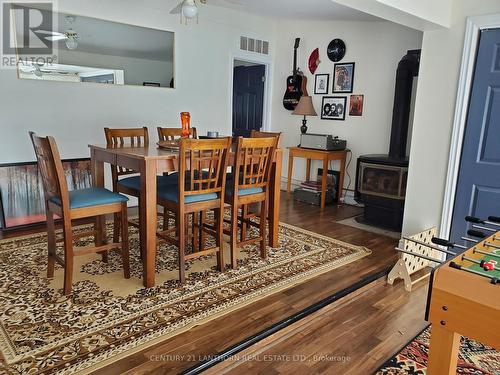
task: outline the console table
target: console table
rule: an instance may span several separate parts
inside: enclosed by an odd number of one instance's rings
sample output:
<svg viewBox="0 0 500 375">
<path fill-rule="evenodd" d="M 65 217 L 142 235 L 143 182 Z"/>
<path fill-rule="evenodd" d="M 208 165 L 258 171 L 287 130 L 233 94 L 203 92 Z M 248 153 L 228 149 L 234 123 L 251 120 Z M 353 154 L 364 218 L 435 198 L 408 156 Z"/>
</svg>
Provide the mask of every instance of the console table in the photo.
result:
<svg viewBox="0 0 500 375">
<path fill-rule="evenodd" d="M 323 160 L 323 169 L 321 191 L 321 208 L 323 209 L 325 206 L 327 183 L 328 167 L 330 161 L 339 160 L 340 162 L 340 169 L 339 186 L 336 195 L 338 203 L 342 196 L 346 162 L 347 154 L 348 150 L 336 151 L 328 151 L 309 149 L 298 147 L 288 147 L 289 154 L 288 167 L 287 192 L 291 192 L 291 181 L 293 169 L 293 159 L 296 157 L 305 158 L 307 162 L 306 167 L 306 181 L 310 181 L 311 163 L 312 160 Z"/>
</svg>

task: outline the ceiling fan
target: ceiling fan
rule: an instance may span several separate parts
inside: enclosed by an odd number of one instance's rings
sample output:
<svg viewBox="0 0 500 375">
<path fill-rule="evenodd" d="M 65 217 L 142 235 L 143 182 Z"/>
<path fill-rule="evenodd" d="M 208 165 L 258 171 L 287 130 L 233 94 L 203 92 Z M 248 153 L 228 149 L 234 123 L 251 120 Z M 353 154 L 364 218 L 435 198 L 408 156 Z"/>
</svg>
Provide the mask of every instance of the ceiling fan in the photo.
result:
<svg viewBox="0 0 500 375">
<path fill-rule="evenodd" d="M 62 40 L 65 40 L 65 46 L 70 50 L 75 50 L 78 46 L 78 41 L 79 37 L 78 33 L 71 28 L 71 25 L 75 22 L 76 16 L 66 16 L 65 19 L 66 23 L 69 25 L 69 29 L 67 31 L 63 32 L 44 30 L 38 30 L 34 31 L 38 34 L 46 35 L 48 36 L 43 37 L 47 40 L 54 42 Z"/>
<path fill-rule="evenodd" d="M 184 22 L 187 26 L 188 19 L 192 19 L 198 16 L 198 8 L 195 0 L 183 0 L 175 7 L 170 11 L 170 14 L 180 14 L 180 19 L 181 25 L 183 22 L 184 17 Z M 197 0 L 202 4 L 206 4 L 207 0 Z"/>
</svg>

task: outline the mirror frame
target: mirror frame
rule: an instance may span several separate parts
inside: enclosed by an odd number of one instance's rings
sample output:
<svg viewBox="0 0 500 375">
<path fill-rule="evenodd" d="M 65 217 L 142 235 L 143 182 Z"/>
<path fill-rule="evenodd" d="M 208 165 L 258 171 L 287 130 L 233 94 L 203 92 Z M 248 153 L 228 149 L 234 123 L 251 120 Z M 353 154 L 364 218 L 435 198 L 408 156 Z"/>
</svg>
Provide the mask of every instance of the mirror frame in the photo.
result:
<svg viewBox="0 0 500 375">
<path fill-rule="evenodd" d="M 157 27 L 150 27 L 132 23 L 127 23 L 103 18 L 99 18 L 87 15 L 70 12 L 66 12 L 58 8 L 58 11 L 52 13 L 59 14 L 65 14 L 80 17 L 93 18 L 99 20 L 148 29 L 172 33 L 172 62 L 173 66 L 172 70 L 173 78 L 173 87 L 167 87 L 165 86 L 161 87 L 146 85 L 118 84 L 104 84 L 96 82 L 82 82 L 56 81 L 58 80 L 50 81 L 43 81 L 46 82 L 51 82 L 75 84 L 87 84 L 111 87 L 138 87 L 160 89 L 166 89 L 175 90 L 177 87 L 177 74 L 176 69 L 177 65 L 176 56 L 176 32 L 170 29 L 161 29 Z M 17 37 L 17 30 L 14 25 L 14 30 L 11 31 L 15 33 L 14 43 L 16 44 L 15 48 L 17 61 L 20 61 L 19 49 L 17 45 L 18 38 Z M 29 81 L 39 81 L 20 77 L 20 69 L 18 65 L 16 68 L 16 73 L 18 80 Z M 15 25 L 15 19 L 11 22 Z M 101 69 L 100 67 L 95 69 Z M 109 70 L 113 70 L 110 67 Z"/>
</svg>

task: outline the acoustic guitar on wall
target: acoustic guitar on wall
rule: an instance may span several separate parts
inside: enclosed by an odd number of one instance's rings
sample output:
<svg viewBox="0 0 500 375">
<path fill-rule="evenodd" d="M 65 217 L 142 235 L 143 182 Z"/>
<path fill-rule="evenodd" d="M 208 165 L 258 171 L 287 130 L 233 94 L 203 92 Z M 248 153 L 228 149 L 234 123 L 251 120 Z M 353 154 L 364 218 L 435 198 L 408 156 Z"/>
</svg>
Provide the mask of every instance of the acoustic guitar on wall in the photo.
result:
<svg viewBox="0 0 500 375">
<path fill-rule="evenodd" d="M 283 105 L 285 109 L 290 110 L 294 110 L 297 105 L 299 101 L 301 96 L 308 95 L 307 90 L 307 79 L 301 71 L 297 67 L 297 51 L 300 42 L 300 38 L 296 38 L 295 41 L 294 50 L 293 73 L 287 77 L 286 86 L 286 91 L 283 100 Z"/>
</svg>

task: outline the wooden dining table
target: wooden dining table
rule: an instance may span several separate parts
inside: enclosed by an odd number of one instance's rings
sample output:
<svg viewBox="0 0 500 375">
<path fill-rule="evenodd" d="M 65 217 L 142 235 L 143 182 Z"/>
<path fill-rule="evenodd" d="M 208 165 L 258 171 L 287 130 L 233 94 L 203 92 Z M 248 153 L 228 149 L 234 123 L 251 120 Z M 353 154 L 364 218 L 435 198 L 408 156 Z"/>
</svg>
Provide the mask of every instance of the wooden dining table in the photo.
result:
<svg viewBox="0 0 500 375">
<path fill-rule="evenodd" d="M 139 204 L 141 222 L 139 231 L 141 251 L 144 255 L 143 264 L 143 285 L 148 288 L 155 286 L 155 262 L 157 246 L 157 183 L 156 176 L 168 172 L 175 172 L 178 152 L 153 145 L 146 147 L 122 146 L 89 145 L 91 154 L 91 168 L 94 187 L 104 187 L 104 164 L 107 163 L 116 166 L 120 166 L 135 171 L 140 174 L 141 186 Z M 278 235 L 279 221 L 281 176 L 282 166 L 282 149 L 276 149 L 271 173 L 268 216 L 269 224 L 269 247 L 279 247 Z M 105 222 L 101 220 L 96 230 L 102 234 L 105 230 Z M 229 166 L 234 162 L 234 153 L 230 153 Z"/>
</svg>

